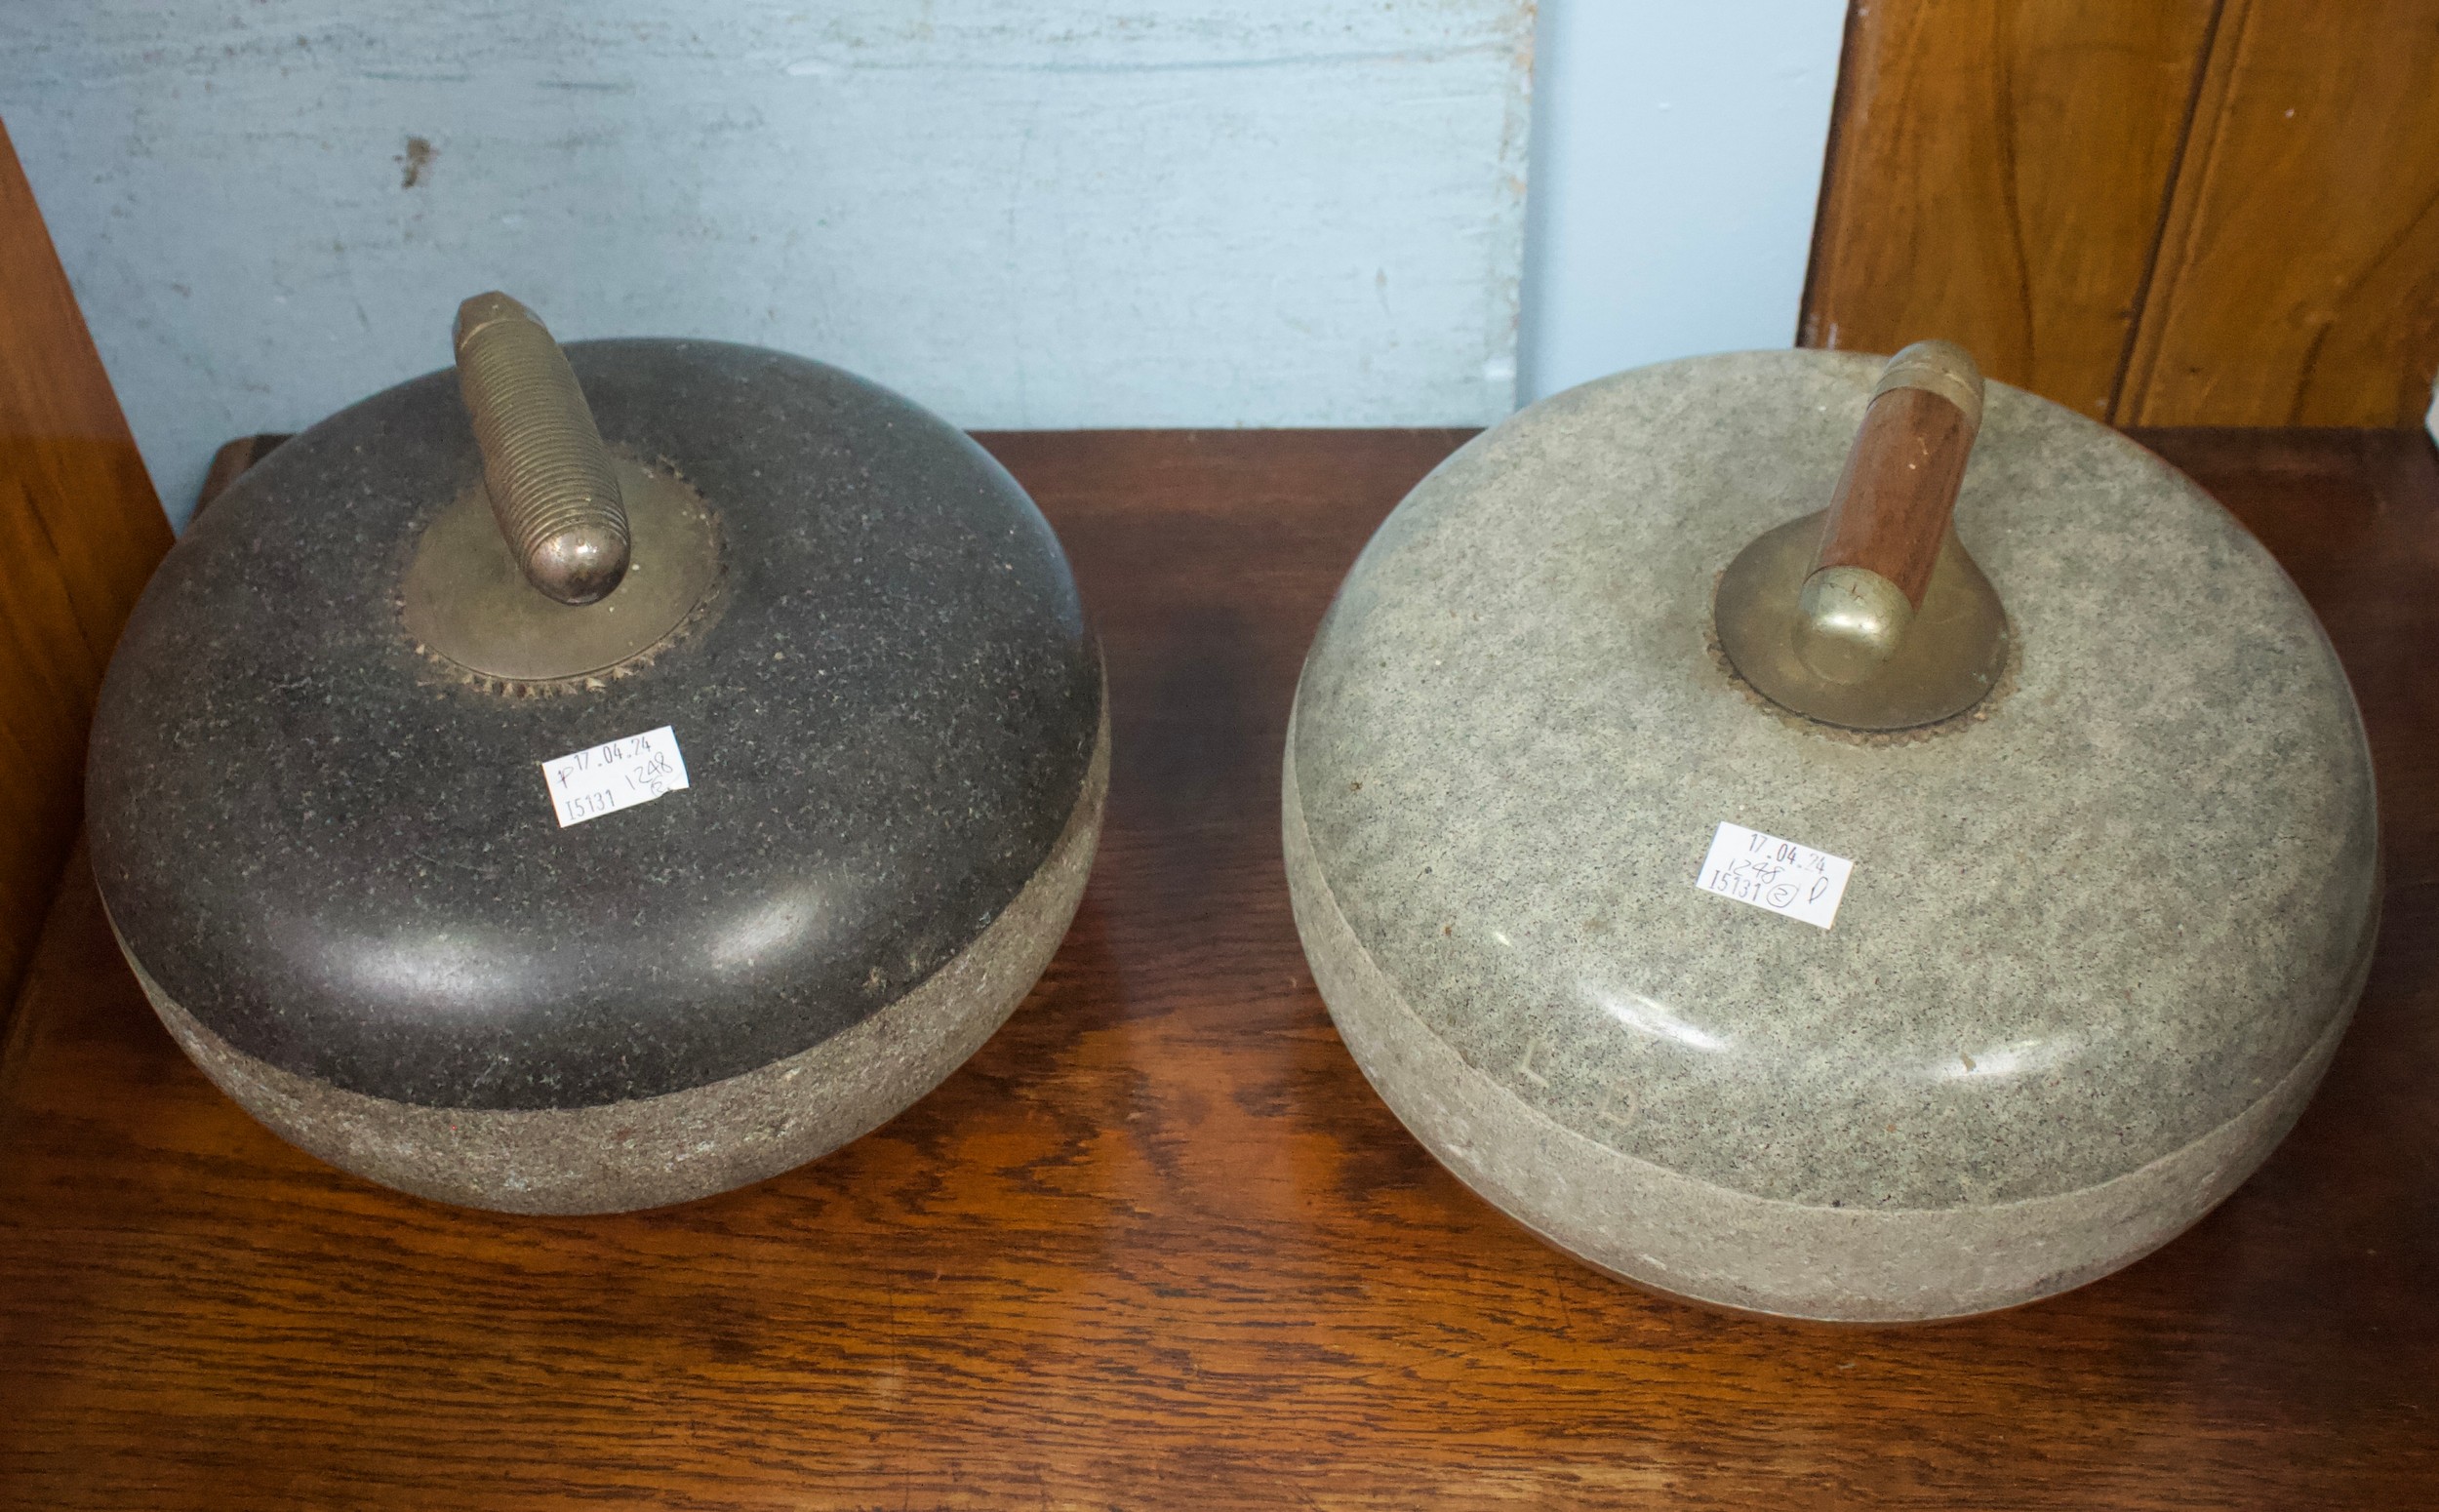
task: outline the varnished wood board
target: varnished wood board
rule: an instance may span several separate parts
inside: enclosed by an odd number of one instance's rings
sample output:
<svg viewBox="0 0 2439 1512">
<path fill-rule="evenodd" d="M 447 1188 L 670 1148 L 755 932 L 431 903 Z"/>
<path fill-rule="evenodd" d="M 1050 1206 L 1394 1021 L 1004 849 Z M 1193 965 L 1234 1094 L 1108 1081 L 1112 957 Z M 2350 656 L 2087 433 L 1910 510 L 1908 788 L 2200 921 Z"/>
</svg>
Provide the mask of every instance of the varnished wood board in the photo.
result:
<svg viewBox="0 0 2439 1512">
<path fill-rule="evenodd" d="M 2439 369 L 2439 0 L 2227 0 L 2139 336 L 2121 419 L 2144 425 L 2413 425 L 2424 415 Z"/>
<path fill-rule="evenodd" d="M 5 131 L 0 131 L 0 1021 L 30 953 L 81 814 L 85 737 L 96 690 L 126 616 L 171 537 L 166 523 Z"/>
<path fill-rule="evenodd" d="M 1880 0 L 1853 7 L 1800 337 L 1801 344 L 1888 353 L 1917 338 L 1941 338 L 1968 345 L 1989 376 L 2030 389 L 2095 418 L 2108 418 L 2153 259 L 2163 209 L 2185 138 L 2188 108 L 2220 0 L 2128 5 L 2112 0 Z"/>
</svg>

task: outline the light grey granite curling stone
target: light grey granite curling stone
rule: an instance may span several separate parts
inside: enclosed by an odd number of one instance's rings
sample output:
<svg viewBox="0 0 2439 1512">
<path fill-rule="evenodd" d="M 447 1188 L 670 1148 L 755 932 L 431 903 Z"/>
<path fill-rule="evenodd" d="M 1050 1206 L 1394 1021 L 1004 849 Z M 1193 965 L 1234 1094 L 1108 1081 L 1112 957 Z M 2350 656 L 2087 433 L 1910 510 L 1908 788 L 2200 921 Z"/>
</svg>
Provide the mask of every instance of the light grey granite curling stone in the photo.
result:
<svg viewBox="0 0 2439 1512">
<path fill-rule="evenodd" d="M 1609 1273 L 1736 1309 L 1827 1320 L 1909 1321 L 2000 1308 L 2063 1291 L 2120 1268 L 2188 1227 L 2251 1174 L 2299 1114 L 2350 1018 L 2377 931 L 2377 839 L 2372 769 L 2348 685 L 2313 615 L 2268 554 L 2210 497 L 2138 445 L 2050 403 L 1993 383 L 1954 507 L 1954 532 L 1908 636 L 1934 634 L 1976 563 L 2003 608 L 1971 706 L 1920 726 L 1869 734 L 1767 699 L 1722 648 L 1718 621 L 1748 545 L 1831 502 L 1882 367 L 1877 358 L 1792 350 L 1690 360 L 1619 375 L 1539 403 L 1471 442 L 1421 483 L 1381 527 L 1346 578 L 1305 662 L 1285 753 L 1284 836 L 1296 916 L 1317 981 L 1349 1049 L 1381 1095 L 1444 1165 L 1535 1232 Z M 1790 607 L 1827 538 L 1812 524 L 1779 591 Z"/>
<path fill-rule="evenodd" d="M 674 1203 L 760 1179 L 820 1155 L 891 1118 L 945 1078 L 1001 1024 L 1046 967 L 1082 895 L 1100 828 L 1109 755 L 1100 664 L 1059 542 L 1013 478 L 963 434 L 900 397 L 825 365 L 754 348 L 682 340 L 598 340 L 561 350 L 514 301 L 487 295 L 461 311 L 458 366 L 380 393 L 294 438 L 238 481 L 173 549 L 131 618 L 99 700 L 87 791 L 95 874 L 121 944 L 163 1021 L 204 1072 L 264 1123 L 308 1152 L 379 1181 L 450 1202 L 537 1214 L 614 1211 Z"/>
</svg>

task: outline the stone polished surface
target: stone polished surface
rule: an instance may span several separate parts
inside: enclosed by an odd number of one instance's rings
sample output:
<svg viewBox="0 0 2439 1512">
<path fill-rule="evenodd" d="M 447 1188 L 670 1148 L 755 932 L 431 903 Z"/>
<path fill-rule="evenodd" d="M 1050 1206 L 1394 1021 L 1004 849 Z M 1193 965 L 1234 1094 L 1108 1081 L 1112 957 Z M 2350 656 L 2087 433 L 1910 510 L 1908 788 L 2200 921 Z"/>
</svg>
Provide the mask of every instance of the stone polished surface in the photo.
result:
<svg viewBox="0 0 2439 1512">
<path fill-rule="evenodd" d="M 1549 400 L 1471 443 L 1421 484 L 1377 534 L 1342 587 L 1306 661 L 1288 759 L 1313 858 L 1299 880 L 1345 917 L 1348 946 L 1305 937 L 1317 969 L 1356 948 L 1414 1015 L 1414 1024 L 1512 1098 L 1507 1139 L 1528 1150 L 1549 1128 L 1724 1192 L 1827 1213 L 1978 1209 L 2087 1191 L 2185 1150 L 2283 1094 L 2298 1106 L 2353 1004 L 2377 924 L 2376 832 L 2370 761 L 2347 683 L 2312 613 L 2260 545 L 2210 498 L 2139 447 L 2056 407 L 1996 383 L 1956 513 L 1958 533 L 2001 592 L 2021 648 L 2017 686 L 1980 720 L 1920 741 L 1857 741 L 1773 716 L 1726 677 L 1707 639 L 1717 575 L 1750 538 L 1828 497 L 1879 365 L 1868 356 L 1787 352 L 1695 360 L 1620 376 Z M 1828 932 L 1696 889 L 1696 873 L 1722 819 L 1854 859 L 1857 869 Z M 1564 1242 L 1617 1220 L 1619 1194 L 1586 1187 L 1536 1222 Z M 1358 1059 L 1387 1053 L 1339 1015 Z M 1624 1253 L 1660 1242 L 1638 1223 Z"/>
<path fill-rule="evenodd" d="M 568 347 L 606 440 L 682 474 L 717 517 L 725 576 L 702 612 L 646 660 L 574 691 L 522 696 L 475 683 L 416 646 L 400 621 L 399 583 L 421 530 L 478 471 L 454 374 L 439 372 L 376 396 L 290 441 L 241 479 L 173 550 L 131 620 L 102 695 L 93 743 L 88 810 L 97 878 L 129 947 L 167 997 L 239 1054 L 351 1094 L 426 1107 L 527 1111 L 595 1107 L 704 1087 L 805 1053 L 887 1010 L 966 951 L 1041 870 L 1080 804 L 1102 717 L 1099 658 L 1056 537 L 1014 480 L 971 440 L 903 399 L 839 371 L 774 352 L 706 342 L 621 339 Z M 573 827 L 557 825 L 538 763 L 666 725 L 674 728 L 692 787 Z"/>
<path fill-rule="evenodd" d="M 282 1136 L 333 1165 L 420 1196 L 465 1206 L 535 1214 L 616 1213 L 667 1206 L 759 1181 L 819 1158 L 888 1121 L 935 1088 L 996 1031 L 1035 983 L 1069 926 L 1091 869 L 1106 796 L 1108 755 L 1105 720 L 1082 794 L 1044 866 L 972 944 L 897 1002 L 801 1053 L 724 1080 L 658 1095 L 577 1108 L 504 1109 L 437 1108 L 368 1096 L 287 1072 L 235 1050 L 160 990 L 130 952 L 130 965 L 157 1015 L 206 1076 Z"/>
<path fill-rule="evenodd" d="M 1379 970 L 1337 907 L 1309 840 L 1291 761 L 1285 775 L 1287 863 L 1297 921 L 1320 991 L 1366 1079 L 1443 1165 L 1525 1227 L 1605 1272 L 1668 1292 L 1757 1314 L 1855 1323 L 1906 1322 L 1997 1310 L 2080 1286 L 2148 1253 L 2202 1216 L 2253 1172 L 2295 1123 L 2343 1035 L 2346 1019 L 2337 1018 L 2295 1067 L 2235 1117 L 2169 1155 L 2079 1190 L 1998 1203 L 1927 1209 L 1792 1202 L 1761 1197 L 1685 1174 L 1577 1134 L 1466 1060 L 1418 1015 L 1404 992 Z"/>
</svg>

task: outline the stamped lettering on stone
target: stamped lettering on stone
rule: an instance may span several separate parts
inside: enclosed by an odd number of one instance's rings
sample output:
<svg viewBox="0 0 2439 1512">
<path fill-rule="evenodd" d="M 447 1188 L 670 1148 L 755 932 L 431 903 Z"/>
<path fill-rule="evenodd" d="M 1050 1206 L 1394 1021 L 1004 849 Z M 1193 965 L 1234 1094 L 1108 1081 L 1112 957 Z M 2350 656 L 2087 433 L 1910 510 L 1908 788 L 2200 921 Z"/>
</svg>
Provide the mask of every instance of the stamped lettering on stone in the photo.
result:
<svg viewBox="0 0 2439 1512">
<path fill-rule="evenodd" d="M 1723 820 L 1716 830 L 1697 880 L 1699 888 L 1827 930 L 1832 928 L 1854 861 Z"/>
<path fill-rule="evenodd" d="M 672 727 L 664 726 L 648 733 L 601 744 L 540 764 L 559 825 L 565 827 L 657 799 L 671 791 L 690 787 L 687 771 Z"/>
</svg>

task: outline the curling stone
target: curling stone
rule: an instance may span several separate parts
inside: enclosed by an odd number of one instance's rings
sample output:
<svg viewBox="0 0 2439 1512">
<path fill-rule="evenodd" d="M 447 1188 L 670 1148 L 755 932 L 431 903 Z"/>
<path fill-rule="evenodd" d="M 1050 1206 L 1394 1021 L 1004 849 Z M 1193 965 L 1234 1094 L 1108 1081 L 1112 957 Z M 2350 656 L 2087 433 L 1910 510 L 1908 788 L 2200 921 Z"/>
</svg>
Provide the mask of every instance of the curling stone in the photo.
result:
<svg viewBox="0 0 2439 1512">
<path fill-rule="evenodd" d="M 1614 1276 L 1731 1308 L 1822 1320 L 1908 1321 L 2003 1308 L 2093 1281 L 2171 1240 L 2252 1174 L 2300 1112 L 2347 1024 L 2373 949 L 2379 898 L 2373 772 L 2348 684 L 2314 616 L 2269 555 L 2209 497 L 2140 447 L 2054 404 L 1980 378 L 1958 348 L 1926 342 L 1892 361 L 1804 350 L 1694 359 L 1626 373 L 1549 398 L 1475 439 L 1414 489 L 1351 568 L 1304 663 L 1285 756 L 1284 837 L 1299 932 L 1340 1035 L 1381 1097 L 1459 1178 L 1548 1241 Z"/>
<path fill-rule="evenodd" d="M 515 300 L 486 294 L 460 309 L 455 367 L 380 392 L 286 442 L 221 496 L 168 555 L 129 622 L 99 699 L 88 790 L 92 861 L 118 940 L 162 1021 L 207 1076 L 276 1133 L 327 1162 L 414 1194 L 525 1214 L 620 1211 L 682 1202 L 785 1172 L 884 1123 L 938 1084 L 992 1035 L 1044 970 L 1079 900 L 1099 834 L 1108 758 L 1100 662 L 1059 542 L 1019 485 L 970 439 L 907 400 L 836 369 L 764 349 L 701 341 L 622 338 L 560 346 Z"/>
</svg>

